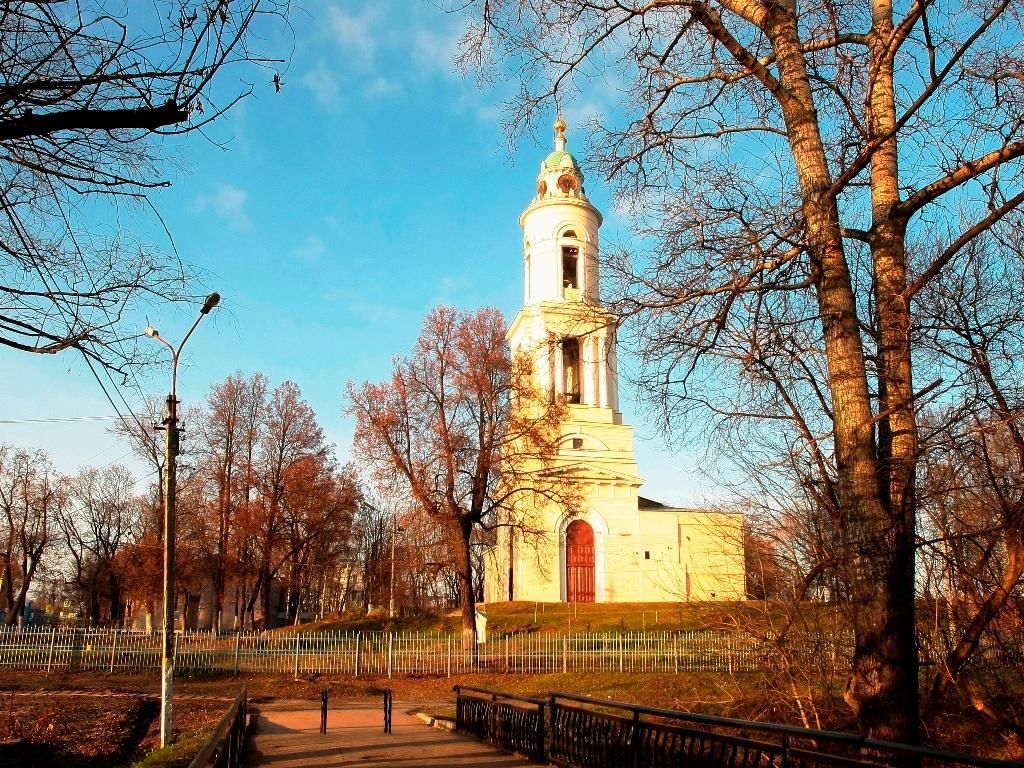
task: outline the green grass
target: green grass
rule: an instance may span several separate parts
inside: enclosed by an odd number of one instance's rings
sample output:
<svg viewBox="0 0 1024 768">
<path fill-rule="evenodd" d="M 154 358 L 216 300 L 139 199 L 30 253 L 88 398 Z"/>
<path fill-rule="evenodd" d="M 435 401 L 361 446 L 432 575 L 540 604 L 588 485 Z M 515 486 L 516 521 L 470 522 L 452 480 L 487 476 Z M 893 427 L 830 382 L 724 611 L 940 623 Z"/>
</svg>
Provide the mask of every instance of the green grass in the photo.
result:
<svg viewBox="0 0 1024 768">
<path fill-rule="evenodd" d="M 487 631 L 490 638 L 515 633 L 546 632 L 599 633 L 629 631 L 667 632 L 685 630 L 747 626 L 770 618 L 777 623 L 783 620 L 783 607 L 753 601 L 670 603 L 591 603 L 587 604 L 541 603 L 518 601 L 479 605 L 479 610 L 488 617 Z M 276 630 L 283 633 L 332 631 L 347 632 L 365 632 L 380 631 L 457 633 L 461 627 L 461 618 L 457 613 L 444 616 L 401 618 L 390 621 L 385 617 L 334 616 L 322 621 Z M 828 606 L 814 605 L 803 608 L 819 612 L 824 619 L 832 610 Z"/>
<path fill-rule="evenodd" d="M 125 768 L 184 768 L 189 765 L 206 743 L 212 732 L 213 731 L 180 735 L 176 742 L 167 747 L 153 750 L 140 760 L 126 765 Z"/>
</svg>

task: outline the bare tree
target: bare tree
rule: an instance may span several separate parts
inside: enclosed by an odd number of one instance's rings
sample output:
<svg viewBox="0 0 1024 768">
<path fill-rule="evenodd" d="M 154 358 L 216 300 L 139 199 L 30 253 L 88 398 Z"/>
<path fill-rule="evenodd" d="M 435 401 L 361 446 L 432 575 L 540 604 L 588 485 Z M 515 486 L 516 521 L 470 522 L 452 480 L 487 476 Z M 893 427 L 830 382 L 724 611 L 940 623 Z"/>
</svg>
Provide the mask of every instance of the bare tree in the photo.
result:
<svg viewBox="0 0 1024 768">
<path fill-rule="evenodd" d="M 971 259 L 962 268 L 939 275 L 928 285 L 916 334 L 948 381 L 942 408 L 926 415 L 923 441 L 921 527 L 925 560 L 935 565 L 931 594 L 945 604 L 944 647 L 934 649 L 944 656 L 931 682 L 928 705 L 934 711 L 951 687 L 961 692 L 973 706 L 1024 735 L 1021 713 L 999 711 L 964 674 L 984 644 L 999 645 L 1000 635 L 1021 623 L 1014 602 L 1024 587 L 1024 429 L 1020 411 L 1024 398 L 1021 364 L 1024 354 L 1024 318 L 1019 299 L 1024 282 L 1024 249 L 1017 231 L 1008 231 L 1005 236 L 979 239 L 969 245 Z"/>
<path fill-rule="evenodd" d="M 44 451 L 36 449 L 19 449 L 0 443 L 0 552 L 3 561 L 0 572 L 0 606 L 3 610 L 5 624 L 12 625 L 21 621 L 30 588 L 45 554 L 53 546 L 53 528 L 67 501 L 66 495 L 60 491 L 61 479 Z"/>
<path fill-rule="evenodd" d="M 991 0 L 965 8 L 922 0 L 803 4 L 754 0 L 480 0 L 465 52 L 468 63 L 499 61 L 517 72 L 523 87 L 513 106 L 512 129 L 529 122 L 549 99 L 588 90 L 598 75 L 621 85 L 620 116 L 595 124 L 594 154 L 654 246 L 617 263 L 623 312 L 645 316 L 634 328 L 648 374 L 642 380 L 667 421 L 681 417 L 762 423 L 812 470 L 807 486 L 833 517 L 856 638 L 845 695 L 864 734 L 915 743 L 919 738 L 918 667 L 915 627 L 915 536 L 917 524 L 918 408 L 936 380 L 915 385 L 913 327 L 931 281 L 971 259 L 970 242 L 1007 226 L 1023 197 L 1020 159 L 1024 154 L 1024 96 L 1018 2 Z M 909 248 L 927 232 L 940 248 Z"/>
<path fill-rule="evenodd" d="M 71 502 L 59 517 L 59 527 L 70 567 L 69 580 L 85 600 L 89 622 L 95 625 L 108 621 L 116 625 L 123 620 L 124 594 L 124 575 L 119 557 L 127 545 L 137 540 L 142 532 L 144 500 L 135 495 L 135 479 L 125 466 L 115 465 L 102 469 L 86 468 L 69 481 Z"/>
<path fill-rule="evenodd" d="M 386 605 L 389 586 L 389 561 L 391 544 L 400 502 L 397 497 L 389 495 L 370 498 L 361 507 L 353 522 L 351 532 L 354 557 L 359 569 L 349 568 L 347 582 L 349 594 L 357 587 L 361 592 L 362 609 L 366 612 L 371 604 Z"/>
<path fill-rule="evenodd" d="M 124 233 L 114 236 L 90 223 L 106 205 L 122 224 L 134 210 L 147 207 L 149 191 L 168 185 L 161 175 L 161 137 L 201 130 L 252 90 L 244 83 L 233 89 L 223 82 L 228 71 L 257 75 L 270 87 L 276 63 L 252 47 L 272 20 L 282 20 L 287 0 L 156 0 L 146 9 L 113 2 L 11 2 L 0 3 L 0 149 L 0 344 L 22 351 L 53 354 L 72 347 L 109 368 L 122 371 L 142 353 L 134 347 L 137 334 L 119 331 L 120 320 L 133 304 L 187 298 L 187 272 L 177 260 Z"/>
</svg>

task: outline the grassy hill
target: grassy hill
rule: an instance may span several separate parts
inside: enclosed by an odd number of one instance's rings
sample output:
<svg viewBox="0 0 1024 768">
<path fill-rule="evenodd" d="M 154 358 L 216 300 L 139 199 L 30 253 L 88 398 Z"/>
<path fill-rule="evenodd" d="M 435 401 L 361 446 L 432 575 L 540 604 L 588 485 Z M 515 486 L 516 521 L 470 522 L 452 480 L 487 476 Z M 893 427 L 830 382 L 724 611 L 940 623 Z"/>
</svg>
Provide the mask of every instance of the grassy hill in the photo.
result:
<svg viewBox="0 0 1024 768">
<path fill-rule="evenodd" d="M 479 609 L 488 619 L 488 634 L 493 637 L 522 632 L 590 632 L 651 631 L 663 632 L 694 629 L 726 627 L 765 617 L 765 604 L 750 601 L 686 603 L 590 603 L 578 604 L 519 602 L 479 604 Z M 321 621 L 278 630 L 283 632 L 356 631 L 436 632 L 453 633 L 460 630 L 460 615 L 454 613 L 443 616 L 400 618 L 390 622 L 385 616 L 356 617 L 334 616 Z"/>
</svg>

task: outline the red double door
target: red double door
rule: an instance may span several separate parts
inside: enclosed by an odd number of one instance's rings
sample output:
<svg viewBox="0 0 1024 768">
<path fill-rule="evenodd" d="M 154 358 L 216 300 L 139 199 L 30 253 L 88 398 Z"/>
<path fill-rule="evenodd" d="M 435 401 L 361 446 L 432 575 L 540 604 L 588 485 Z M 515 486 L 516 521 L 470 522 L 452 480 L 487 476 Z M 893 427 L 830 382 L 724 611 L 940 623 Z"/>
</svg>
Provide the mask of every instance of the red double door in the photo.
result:
<svg viewBox="0 0 1024 768">
<path fill-rule="evenodd" d="M 566 578 L 568 602 L 595 602 L 595 542 L 593 528 L 585 521 L 577 520 L 570 523 L 566 531 Z"/>
</svg>

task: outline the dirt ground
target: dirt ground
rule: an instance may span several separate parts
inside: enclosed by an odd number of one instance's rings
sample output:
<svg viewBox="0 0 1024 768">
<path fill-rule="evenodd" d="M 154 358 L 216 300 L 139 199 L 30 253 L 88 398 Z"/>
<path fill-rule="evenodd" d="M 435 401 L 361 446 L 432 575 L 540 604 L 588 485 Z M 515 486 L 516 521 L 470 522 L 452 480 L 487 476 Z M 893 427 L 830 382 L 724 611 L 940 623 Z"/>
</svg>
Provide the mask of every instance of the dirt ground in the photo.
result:
<svg viewBox="0 0 1024 768">
<path fill-rule="evenodd" d="M 838 691 L 816 692 L 814 701 L 804 701 L 800 707 L 769 689 L 769 680 L 758 675 L 579 672 L 568 675 L 467 675 L 452 677 L 375 677 L 317 676 L 295 679 L 287 675 L 179 677 L 176 681 L 176 727 L 186 737 L 203 729 L 211 732 L 243 685 L 248 685 L 250 700 L 258 707 L 261 702 L 290 699 L 317 701 L 326 687 L 332 702 L 343 700 L 378 701 L 390 687 L 397 702 L 424 703 L 434 715 L 450 716 L 454 713 L 453 685 L 473 686 L 532 696 L 544 696 L 555 690 L 638 704 L 747 719 L 840 730 L 853 730 L 854 722 Z M 104 768 L 116 766 L 156 745 L 159 726 L 155 707 L 160 683 L 157 675 L 56 674 L 0 672 L 0 741 L 19 728 L 55 754 L 70 756 L 55 763 L 64 768 Z M 1024 740 L 998 730 L 984 716 L 965 705 L 931 719 L 924 736 L 930 746 L 1006 760 L 1024 760 Z M 72 696 L 69 692 L 92 692 L 93 696 Z M 37 692 L 34 696 L 11 696 L 18 693 Z M 8 767 L 0 751 L 0 765 Z"/>
<path fill-rule="evenodd" d="M 46 765 L 64 768 L 112 768 L 133 763 L 155 749 L 159 743 L 159 702 L 155 696 L 120 690 L 103 690 L 101 685 L 73 685 L 74 691 L 61 691 L 58 686 L 33 686 L 25 679 L 26 687 L 3 685 L 0 694 L 0 764 L 7 768 L 41 768 Z M 202 699 L 176 701 L 174 714 L 176 739 L 185 744 L 203 744 L 230 706 L 230 700 Z M 190 759 L 183 755 L 181 762 L 186 766 Z"/>
</svg>

